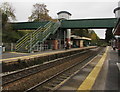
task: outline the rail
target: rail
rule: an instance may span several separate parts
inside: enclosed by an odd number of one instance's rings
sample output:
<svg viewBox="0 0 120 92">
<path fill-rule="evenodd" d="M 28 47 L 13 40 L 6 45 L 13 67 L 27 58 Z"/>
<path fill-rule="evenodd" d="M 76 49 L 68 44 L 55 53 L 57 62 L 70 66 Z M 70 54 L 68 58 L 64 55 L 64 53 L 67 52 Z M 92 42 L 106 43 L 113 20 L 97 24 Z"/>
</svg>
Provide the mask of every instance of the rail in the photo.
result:
<svg viewBox="0 0 120 92">
<path fill-rule="evenodd" d="M 88 65 L 92 62 L 91 59 L 93 59 L 98 53 L 98 51 L 96 51 L 96 53 L 90 55 L 89 53 L 91 52 L 87 53 L 86 54 L 84 58 L 84 59 L 81 60 L 81 62 L 80 61 L 76 63 L 75 63 L 67 68 L 66 68 L 63 70 L 50 77 L 43 81 L 42 81 L 34 86 L 26 90 L 25 92 L 31 92 L 36 91 L 37 88 L 44 91 L 52 91 L 57 90 L 55 89 L 59 86 L 58 85 L 60 86 L 63 81 L 64 81 L 71 76 L 71 78 L 74 74 L 75 76 L 76 70 L 78 73 L 78 69 L 80 72 L 80 69 L 82 69 Z M 58 81 L 57 84 L 53 84 L 52 86 L 52 79 L 55 83 L 55 81 Z M 101 49 L 99 49 L 99 54 L 101 51 Z M 57 78 L 62 77 L 62 80 L 61 78 L 59 79 Z M 81 67 L 81 63 L 83 66 Z M 85 54 L 85 52 L 83 53 Z M 92 51 L 91 53 L 93 53 Z M 89 63 L 88 61 L 89 59 Z M 56 79 L 58 80 L 55 80 Z M 49 87 L 50 86 L 52 87 Z"/>
</svg>

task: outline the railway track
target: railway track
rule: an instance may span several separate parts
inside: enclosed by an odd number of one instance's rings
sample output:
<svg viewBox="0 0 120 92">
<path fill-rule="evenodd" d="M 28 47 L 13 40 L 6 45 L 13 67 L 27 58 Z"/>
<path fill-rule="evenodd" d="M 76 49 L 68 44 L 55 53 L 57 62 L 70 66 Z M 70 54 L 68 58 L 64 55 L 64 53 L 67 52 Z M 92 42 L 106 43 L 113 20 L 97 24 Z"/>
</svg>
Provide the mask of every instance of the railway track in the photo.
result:
<svg viewBox="0 0 120 92">
<path fill-rule="evenodd" d="M 83 63 L 81 62 L 87 60 L 88 60 L 92 58 L 97 54 L 99 54 L 97 53 L 102 50 L 100 49 L 102 48 L 98 49 L 99 51 L 96 51 L 92 50 L 94 51 L 89 50 L 83 51 L 79 53 L 74 54 L 66 57 L 55 59 L 57 60 L 53 60 L 49 63 L 45 63 L 44 65 L 37 65 L 33 67 L 28 68 L 18 71 L 11 73 L 7 75 L 4 75 L 2 79 L 3 81 L 3 85 L 2 85 L 3 87 L 13 83 L 14 82 L 18 80 L 22 80 L 22 78 L 25 78 L 38 73 L 42 71 L 44 71 L 53 67 L 58 66 L 61 64 L 66 63 L 64 62 L 72 63 L 68 61 L 73 60 L 73 61 L 75 60 L 78 62 L 74 64 L 69 67 L 68 67 L 48 78 L 47 78 L 43 81 L 44 80 L 40 81 L 40 83 L 36 85 L 31 87 L 31 86 L 24 90 L 29 91 L 36 89 L 39 85 L 40 86 L 40 90 L 52 90 L 56 88 L 56 84 L 52 84 L 54 88 L 49 87 L 51 86 L 46 85 L 46 83 L 49 84 L 51 83 L 47 83 L 53 79 L 57 78 L 61 80 L 57 80 L 57 81 L 55 80 L 54 82 L 57 82 L 58 85 L 57 86 L 61 84 L 61 82 L 65 80 L 72 75 L 74 71 L 75 73 L 78 69 L 79 66 L 80 68 L 79 64 L 81 64 L 81 68 L 85 63 L 89 62 L 87 61 Z M 63 72 L 65 72 L 68 71 L 70 72 L 63 74 Z M 44 83 L 46 86 L 43 87 Z M 79 63 L 78 60 L 81 60 Z M 80 58 L 77 57 L 81 56 L 80 57 Z M 73 70 L 70 69 L 74 68 L 73 69 Z M 94 52 L 94 56 L 93 54 Z M 76 65 L 76 69 L 75 67 Z M 60 79 L 59 77 L 60 75 Z M 77 58 L 79 59 L 76 59 Z M 64 75 L 61 75 L 62 74 Z M 62 78 L 64 79 L 61 79 Z"/>
<path fill-rule="evenodd" d="M 95 53 L 88 56 L 86 54 L 86 57 L 80 62 L 76 63 L 73 65 L 54 75 L 47 79 L 32 87 L 26 90 L 25 92 L 33 92 L 48 91 L 54 91 L 58 89 L 65 81 L 69 80 L 69 78 L 70 78 L 76 74 L 78 72 L 85 67 L 89 66 L 93 59 L 95 59 L 98 57 L 96 56 L 99 52 L 101 55 L 104 51 L 103 49 L 102 52 L 100 48 L 99 51 Z M 88 62 L 89 61 L 91 62 Z"/>
<path fill-rule="evenodd" d="M 4 86 L 13 82 L 21 79 L 29 76 L 37 73 L 45 70 L 50 68 L 61 64 L 65 62 L 64 60 L 67 59 L 75 58 L 75 56 L 79 56 L 78 55 L 86 53 L 88 50 L 84 51 L 83 51 L 79 53 L 68 56 L 61 58 L 56 59 L 44 64 L 36 65 L 31 67 L 16 71 L 12 72 L 8 74 L 3 75 L 2 78 L 2 86 Z"/>
</svg>

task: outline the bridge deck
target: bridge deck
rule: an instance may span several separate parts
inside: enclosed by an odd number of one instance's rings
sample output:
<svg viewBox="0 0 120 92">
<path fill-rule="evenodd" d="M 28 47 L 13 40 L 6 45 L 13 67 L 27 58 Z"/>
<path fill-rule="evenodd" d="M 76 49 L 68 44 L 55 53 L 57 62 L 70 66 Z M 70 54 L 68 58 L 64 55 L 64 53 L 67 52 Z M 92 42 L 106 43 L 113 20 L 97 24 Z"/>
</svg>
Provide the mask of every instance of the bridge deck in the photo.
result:
<svg viewBox="0 0 120 92">
<path fill-rule="evenodd" d="M 72 28 L 90 29 L 88 28 L 92 29 L 90 28 L 96 28 L 94 29 L 99 28 L 103 28 L 101 29 L 106 28 L 112 28 L 116 25 L 117 21 L 117 19 L 115 18 L 102 18 L 98 19 L 77 19 L 73 20 L 75 19 L 71 20 L 64 20 L 61 22 L 61 26 L 59 27 L 67 29 L 69 28 L 73 29 Z M 41 26 L 43 26 L 47 23 L 48 23 L 48 21 L 46 22 L 24 22 L 14 23 L 10 23 L 12 24 L 14 29 L 17 30 L 28 30 L 26 29 L 31 30 L 36 29 Z"/>
<path fill-rule="evenodd" d="M 83 19 L 69 20 L 63 20 L 61 24 L 62 24 L 61 27 L 62 28 L 69 28 L 70 29 L 77 28 L 80 29 L 78 28 L 85 29 L 93 29 L 91 28 L 98 29 L 109 28 L 113 28 L 116 24 L 117 23 L 117 19 L 115 18 L 102 18 L 100 19 Z"/>
</svg>

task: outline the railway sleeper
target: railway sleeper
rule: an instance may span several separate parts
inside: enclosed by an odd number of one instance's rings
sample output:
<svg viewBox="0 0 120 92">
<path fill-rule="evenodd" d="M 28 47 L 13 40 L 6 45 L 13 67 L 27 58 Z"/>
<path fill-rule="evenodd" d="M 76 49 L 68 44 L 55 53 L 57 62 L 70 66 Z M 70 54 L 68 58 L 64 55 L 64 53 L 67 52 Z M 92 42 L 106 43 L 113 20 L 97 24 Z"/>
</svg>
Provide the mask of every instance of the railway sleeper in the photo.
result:
<svg viewBox="0 0 120 92">
<path fill-rule="evenodd" d="M 65 80 L 61 78 L 56 78 L 57 80 L 61 81 Z"/>
<path fill-rule="evenodd" d="M 57 80 L 53 80 L 55 81 L 51 81 L 53 82 L 51 83 L 60 84 L 61 81 Z"/>
<path fill-rule="evenodd" d="M 54 87 L 44 86 L 42 87 L 49 90 L 52 90 L 53 88 Z"/>
<path fill-rule="evenodd" d="M 68 77 L 66 76 L 60 76 L 60 78 L 66 79 Z"/>
<path fill-rule="evenodd" d="M 55 85 L 58 85 L 62 82 L 50 82 Z"/>
<path fill-rule="evenodd" d="M 56 85 L 57 84 L 51 83 L 49 83 L 45 86 L 55 87 Z"/>
</svg>

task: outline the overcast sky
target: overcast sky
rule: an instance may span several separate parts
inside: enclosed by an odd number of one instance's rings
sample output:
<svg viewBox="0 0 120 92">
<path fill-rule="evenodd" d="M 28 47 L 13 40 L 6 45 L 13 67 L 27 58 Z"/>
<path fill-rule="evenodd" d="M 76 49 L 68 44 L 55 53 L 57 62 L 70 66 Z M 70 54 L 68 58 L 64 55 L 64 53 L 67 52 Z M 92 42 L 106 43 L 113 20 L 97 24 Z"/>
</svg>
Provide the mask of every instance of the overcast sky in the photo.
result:
<svg viewBox="0 0 120 92">
<path fill-rule="evenodd" d="M 101 18 L 114 18 L 115 16 L 113 12 L 113 11 L 118 5 L 118 1 L 120 0 L 97 0 L 99 1 L 95 0 L 1 0 L 1 2 L 0 3 L 5 2 L 10 2 L 15 9 L 15 16 L 16 14 L 17 21 L 22 22 L 28 21 L 28 18 L 31 14 L 33 7 L 34 4 L 37 3 L 43 3 L 47 5 L 47 9 L 49 10 L 49 15 L 53 18 L 57 18 L 57 14 L 58 12 L 63 10 L 66 11 L 70 12 L 72 14 L 71 19 L 80 19 Z M 100 38 L 105 38 L 105 29 L 101 29 L 97 30 L 95 28 L 95 31 L 98 35 Z"/>
</svg>

